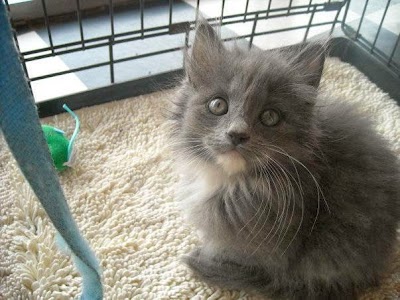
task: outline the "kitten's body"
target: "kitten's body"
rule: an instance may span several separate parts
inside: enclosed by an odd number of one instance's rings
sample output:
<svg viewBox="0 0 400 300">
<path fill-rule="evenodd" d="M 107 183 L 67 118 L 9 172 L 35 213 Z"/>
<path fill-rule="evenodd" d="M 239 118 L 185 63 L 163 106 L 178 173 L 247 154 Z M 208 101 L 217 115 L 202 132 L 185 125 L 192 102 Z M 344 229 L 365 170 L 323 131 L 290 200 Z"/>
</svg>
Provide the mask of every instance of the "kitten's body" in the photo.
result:
<svg viewBox="0 0 400 300">
<path fill-rule="evenodd" d="M 266 54 L 255 52 L 251 56 L 236 49 L 228 55 L 208 25 L 199 28 L 187 71 L 188 77 L 181 89 L 173 119 L 183 180 L 180 195 L 188 218 L 199 230 L 203 245 L 185 259 L 189 266 L 204 280 L 227 287 L 255 290 L 262 294 L 279 298 L 312 299 L 354 299 L 356 290 L 376 284 L 390 258 L 396 238 L 396 228 L 399 217 L 399 171 L 396 157 L 389 151 L 385 142 L 374 132 L 369 124 L 347 104 L 317 98 L 315 89 L 318 85 L 321 61 L 315 64 L 322 54 L 315 53 L 311 60 L 288 50 Z M 275 126 L 266 128 L 257 123 L 259 112 L 270 107 L 280 110 L 284 118 Z M 205 105 L 216 96 L 228 99 L 229 109 L 224 116 L 207 115 Z M 225 141 L 225 131 L 232 128 L 248 132 L 249 140 L 234 146 Z M 306 72 L 297 68 L 304 62 Z"/>
</svg>

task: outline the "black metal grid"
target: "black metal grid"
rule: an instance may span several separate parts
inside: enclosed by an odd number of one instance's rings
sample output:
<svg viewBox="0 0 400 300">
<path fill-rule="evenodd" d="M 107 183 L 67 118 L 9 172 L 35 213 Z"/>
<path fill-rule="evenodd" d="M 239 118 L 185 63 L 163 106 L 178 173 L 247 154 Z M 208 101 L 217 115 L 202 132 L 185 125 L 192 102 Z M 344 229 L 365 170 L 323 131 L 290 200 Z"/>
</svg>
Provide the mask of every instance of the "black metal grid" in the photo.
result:
<svg viewBox="0 0 400 300">
<path fill-rule="evenodd" d="M 190 31 L 194 29 L 196 20 L 176 23 L 173 22 L 174 0 L 169 0 L 169 23 L 163 26 L 145 28 L 144 24 L 145 0 L 140 0 L 140 18 L 141 28 L 137 30 L 128 31 L 120 33 L 115 33 L 114 24 L 114 9 L 113 0 L 109 0 L 108 5 L 109 14 L 110 34 L 94 38 L 86 38 L 84 34 L 82 18 L 82 12 L 80 8 L 80 0 L 76 0 L 76 19 L 79 25 L 80 40 L 72 42 L 54 45 L 50 20 L 46 5 L 46 0 L 41 0 L 43 12 L 43 17 L 48 36 L 49 43 L 49 47 L 29 51 L 21 52 L 21 55 L 23 63 L 54 56 L 107 46 L 109 49 L 109 59 L 103 62 L 84 66 L 76 68 L 35 77 L 28 77 L 29 81 L 31 82 L 65 74 L 72 73 L 103 66 L 109 66 L 110 78 L 110 84 L 115 83 L 114 74 L 114 65 L 125 61 L 134 60 L 180 50 L 188 46 L 189 36 Z M 252 44 L 253 38 L 257 36 L 299 29 L 306 29 L 304 40 L 307 39 L 310 28 L 326 25 L 331 25 L 333 30 L 341 9 L 346 2 L 346 0 L 336 2 L 332 1 L 315 3 L 311 0 L 307 5 L 293 5 L 293 0 L 290 1 L 288 6 L 274 9 L 270 8 L 273 0 L 268 1 L 264 9 L 256 11 L 249 11 L 249 0 L 246 1 L 246 8 L 243 13 L 231 15 L 224 14 L 226 0 L 221 0 L 220 26 L 232 24 L 248 22 L 253 22 L 253 29 L 251 33 L 244 35 L 233 37 L 236 39 L 241 39 L 250 38 L 250 47 Z M 175 47 L 139 55 L 135 55 L 118 59 L 114 59 L 113 50 L 114 45 L 164 35 L 177 34 L 180 33 L 186 33 L 185 44 L 180 47 Z M 294 16 L 301 14 L 311 14 L 310 20 L 307 25 L 279 29 L 260 32 L 256 32 L 257 22 L 262 19 L 266 18 L 270 19 L 287 16 Z M 313 23 L 314 15 L 320 11 L 337 11 L 336 17 L 332 20 L 317 23 Z M 197 0 L 196 13 L 197 20 L 199 13 L 200 0 Z M 216 20 L 213 18 L 208 20 L 212 22 Z M 232 37 L 225 40 L 233 39 Z"/>
<path fill-rule="evenodd" d="M 66 103 L 75 109 L 83 106 L 97 104 L 153 91 L 164 87 L 170 83 L 169 77 L 181 74 L 181 70 L 174 70 L 161 74 L 153 74 L 146 78 L 134 78 L 129 82 L 115 82 L 115 64 L 142 59 L 168 53 L 179 51 L 190 46 L 189 37 L 194 29 L 200 12 L 201 0 L 196 0 L 194 18 L 174 23 L 174 8 L 179 0 L 168 0 L 168 22 L 160 26 L 145 26 L 146 2 L 142 0 L 137 0 L 140 19 L 139 29 L 129 30 L 117 33 L 115 29 L 115 10 L 119 8 L 113 0 L 108 0 L 107 9 L 108 13 L 109 33 L 93 38 L 85 37 L 84 24 L 84 12 L 81 8 L 82 0 L 75 0 L 75 14 L 73 18 L 79 27 L 79 38 L 73 42 L 54 44 L 52 29 L 54 17 L 48 14 L 47 4 L 49 0 L 40 0 L 43 14 L 42 22 L 46 29 L 49 46 L 33 50 L 21 52 L 21 60 L 30 82 L 101 67 L 108 66 L 110 80 L 109 85 L 98 88 L 74 95 L 49 100 L 39 104 L 39 111 L 42 116 L 54 114 L 62 111 L 62 104 Z M 398 78 L 400 75 L 399 60 L 394 58 L 399 49 L 400 36 L 393 37 L 393 47 L 390 51 L 381 49 L 378 40 L 382 34 L 382 28 L 387 12 L 390 8 L 391 0 L 387 0 L 384 13 L 375 35 L 372 40 L 367 38 L 364 32 L 365 15 L 370 2 L 366 0 L 360 12 L 360 18 L 355 22 L 347 22 L 347 13 L 351 4 L 351 0 L 310 0 L 306 3 L 292 0 L 270 0 L 262 1 L 263 7 L 256 10 L 250 10 L 250 2 L 262 0 L 246 0 L 244 12 L 239 13 L 227 14 L 227 0 L 214 0 L 220 4 L 220 13 L 216 13 L 218 18 L 208 18 L 209 22 L 223 27 L 234 24 L 249 24 L 252 29 L 248 33 L 231 37 L 224 38 L 225 42 L 233 39 L 246 41 L 251 48 L 256 37 L 300 29 L 304 30 L 303 41 L 307 40 L 311 29 L 322 26 L 329 26 L 331 34 L 336 25 L 340 23 L 343 32 L 357 44 L 361 46 L 382 63 Z M 26 63 L 46 58 L 94 49 L 107 46 L 109 58 L 103 61 L 66 70 L 38 76 L 28 76 Z M 184 34 L 184 41 L 181 46 L 167 47 L 160 50 L 116 58 L 114 48 L 120 44 L 152 38 L 177 34 Z M 258 25 L 260 21 L 285 17 L 309 16 L 308 24 L 260 31 Z M 328 20 L 317 22 L 315 16 L 325 12 L 332 12 L 333 17 Z M 339 16 L 343 12 L 343 16 L 339 21 Z M 5 2 L 10 10 L 7 0 Z M 14 35 L 17 43 L 17 36 Z"/>
<path fill-rule="evenodd" d="M 386 19 L 387 14 L 392 4 L 392 0 L 382 0 L 382 2 L 386 1 L 385 7 L 379 24 L 373 28 L 365 26 L 366 25 L 366 15 L 367 11 L 371 6 L 371 2 L 368 0 L 365 1 L 360 12 L 360 19 L 355 22 L 347 22 L 347 15 L 348 9 L 346 9 L 344 18 L 342 24 L 342 28 L 345 34 L 356 42 L 381 62 L 387 66 L 389 70 L 393 72 L 396 76 L 400 77 L 400 54 L 395 60 L 395 54 L 400 51 L 399 45 L 400 41 L 400 33 L 396 36 L 386 37 L 386 39 L 392 41 L 392 45 L 378 45 L 378 41 L 383 35 L 383 25 Z M 368 33 L 371 33 L 373 30 L 373 34 L 368 37 Z M 349 1 L 348 7 L 352 4 Z"/>
</svg>

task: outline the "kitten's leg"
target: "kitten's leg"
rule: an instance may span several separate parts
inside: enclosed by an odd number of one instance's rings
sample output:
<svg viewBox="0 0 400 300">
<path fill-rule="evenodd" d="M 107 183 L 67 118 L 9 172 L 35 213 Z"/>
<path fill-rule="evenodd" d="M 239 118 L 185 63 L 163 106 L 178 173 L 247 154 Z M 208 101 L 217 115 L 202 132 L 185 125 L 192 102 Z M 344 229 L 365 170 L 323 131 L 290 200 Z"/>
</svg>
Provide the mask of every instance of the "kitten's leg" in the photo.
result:
<svg viewBox="0 0 400 300">
<path fill-rule="evenodd" d="M 209 283 L 230 288 L 241 289 L 262 290 L 269 284 L 270 280 L 266 273 L 262 268 L 255 266 L 244 266 L 232 260 L 225 258 L 221 255 L 217 256 L 212 256 L 203 252 L 201 248 L 197 248 L 188 256 L 184 257 L 184 262 L 190 267 L 197 277 Z"/>
</svg>

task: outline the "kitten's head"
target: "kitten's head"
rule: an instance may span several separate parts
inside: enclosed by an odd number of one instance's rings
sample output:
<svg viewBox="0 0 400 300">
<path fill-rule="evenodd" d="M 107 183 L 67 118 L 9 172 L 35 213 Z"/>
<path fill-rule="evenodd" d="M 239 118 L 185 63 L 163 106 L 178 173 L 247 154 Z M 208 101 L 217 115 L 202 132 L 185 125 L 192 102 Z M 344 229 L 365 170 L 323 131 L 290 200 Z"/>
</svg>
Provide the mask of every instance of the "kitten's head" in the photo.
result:
<svg viewBox="0 0 400 300">
<path fill-rule="evenodd" d="M 199 165 L 208 165 L 221 170 L 230 176 L 248 172 L 258 172 L 260 167 L 274 160 L 282 160 L 287 159 L 283 152 L 301 159 L 310 155 L 310 145 L 315 144 L 315 136 L 313 110 L 324 61 L 323 47 L 317 44 L 306 44 L 288 47 L 277 50 L 265 51 L 256 50 L 244 51 L 237 48 L 230 50 L 226 49 L 216 33 L 208 23 L 201 21 L 198 25 L 194 42 L 191 52 L 187 54 L 185 64 L 186 76 L 176 100 L 172 116 L 176 149 L 183 155 L 181 163 L 187 164 L 193 162 Z"/>
</svg>

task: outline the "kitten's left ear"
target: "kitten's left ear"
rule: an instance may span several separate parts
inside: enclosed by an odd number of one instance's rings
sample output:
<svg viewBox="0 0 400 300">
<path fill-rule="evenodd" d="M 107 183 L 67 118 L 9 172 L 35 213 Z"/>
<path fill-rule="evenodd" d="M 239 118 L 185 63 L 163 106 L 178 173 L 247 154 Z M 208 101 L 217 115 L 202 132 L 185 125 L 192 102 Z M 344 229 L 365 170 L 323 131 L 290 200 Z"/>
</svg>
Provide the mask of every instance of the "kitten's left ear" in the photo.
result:
<svg viewBox="0 0 400 300">
<path fill-rule="evenodd" d="M 190 52 L 186 53 L 185 64 L 185 69 L 191 83 L 195 85 L 201 84 L 201 83 L 210 78 L 210 74 L 214 71 L 216 67 L 220 65 L 223 60 L 225 49 L 217 33 L 203 17 L 200 17 L 196 28 L 196 32 L 192 48 Z"/>
<path fill-rule="evenodd" d="M 192 52 L 192 59 L 200 63 L 209 61 L 213 59 L 215 55 L 221 54 L 224 50 L 223 45 L 217 33 L 211 26 L 204 17 L 200 17 L 196 28 L 196 32 Z"/>
<path fill-rule="evenodd" d="M 303 44 L 292 46 L 292 51 L 294 50 L 295 53 L 294 58 L 294 64 L 305 78 L 306 83 L 317 88 L 318 88 L 322 74 L 323 69 L 326 55 L 327 51 L 326 45 L 321 44 L 317 43 L 303 43 Z"/>
</svg>

